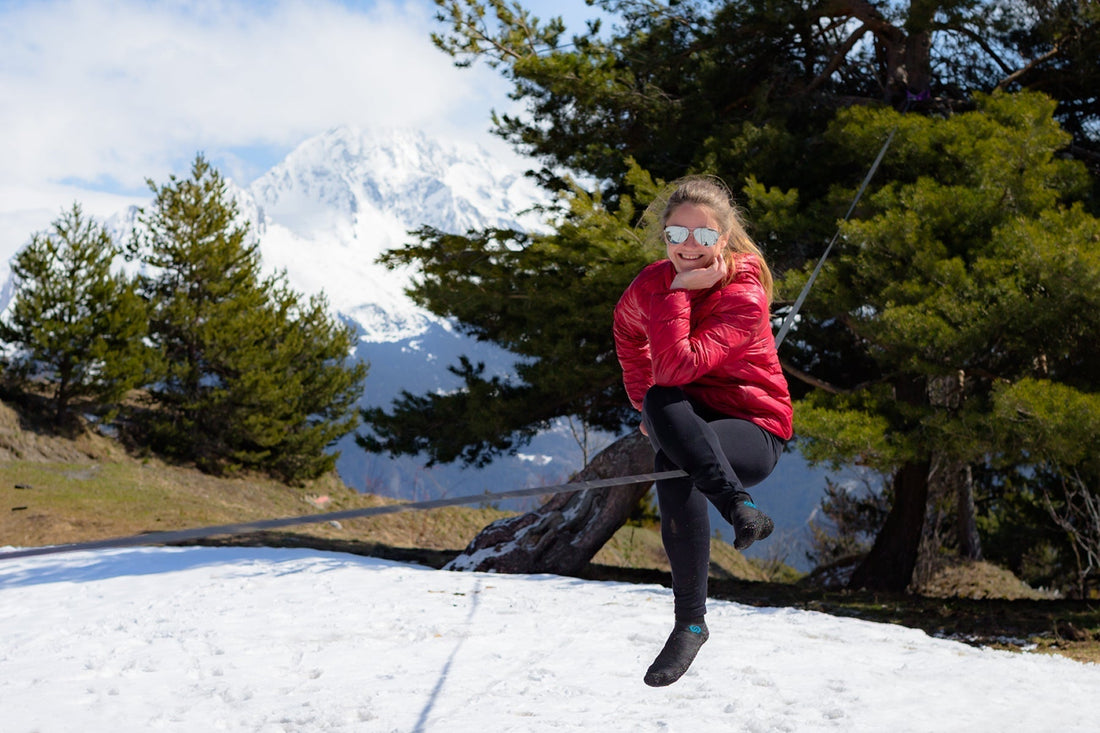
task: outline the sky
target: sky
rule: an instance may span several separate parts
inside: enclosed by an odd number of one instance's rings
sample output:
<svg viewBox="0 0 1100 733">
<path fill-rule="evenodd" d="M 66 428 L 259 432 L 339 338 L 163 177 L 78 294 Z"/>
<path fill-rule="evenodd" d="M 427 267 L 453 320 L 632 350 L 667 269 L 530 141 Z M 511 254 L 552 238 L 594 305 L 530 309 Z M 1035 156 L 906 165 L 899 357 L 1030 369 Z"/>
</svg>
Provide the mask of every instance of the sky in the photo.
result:
<svg viewBox="0 0 1100 733">
<path fill-rule="evenodd" d="M 0 0 L 0 255 L 4 262 L 36 231 L 44 229 L 75 201 L 91 214 L 104 217 L 149 198 L 147 179 L 164 184 L 170 174 L 186 175 L 196 154 L 201 152 L 226 176 L 245 186 L 308 138 L 343 124 L 368 128 L 414 128 L 436 135 L 502 145 L 488 133 L 491 110 L 512 110 L 507 81 L 483 63 L 462 70 L 432 44 L 429 33 L 446 29 L 433 18 L 437 7 L 427 0 Z M 572 29 L 594 13 L 580 0 L 524 0 L 539 17 L 563 16 Z"/>
<path fill-rule="evenodd" d="M 5 733 L 125 733 L 218 731 L 276 733 L 474 733 L 605 732 L 610 733 L 921 732 L 1019 731 L 1071 733 L 1093 730 L 1100 717 L 1100 666 L 1053 656 L 978 648 L 904 627 L 787 608 L 764 608 L 712 600 L 707 617 L 710 637 L 687 674 L 668 688 L 648 688 L 641 679 L 671 629 L 671 591 L 661 586 L 588 581 L 549 575 L 525 576 L 443 571 L 350 555 L 291 549 L 193 547 L 108 550 L 0 560 L 0 699 Z"/>
</svg>

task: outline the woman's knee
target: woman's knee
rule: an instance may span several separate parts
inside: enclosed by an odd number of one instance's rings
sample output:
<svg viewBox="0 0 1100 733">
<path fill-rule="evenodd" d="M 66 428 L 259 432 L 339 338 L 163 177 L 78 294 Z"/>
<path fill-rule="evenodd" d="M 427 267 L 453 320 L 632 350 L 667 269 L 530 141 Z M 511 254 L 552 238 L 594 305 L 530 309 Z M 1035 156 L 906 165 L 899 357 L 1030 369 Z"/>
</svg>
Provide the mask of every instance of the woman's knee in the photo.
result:
<svg viewBox="0 0 1100 733">
<path fill-rule="evenodd" d="M 643 399 L 643 412 L 647 414 L 653 414 L 654 411 L 658 411 L 671 404 L 683 401 L 687 398 L 681 387 L 656 385 L 650 387 Z"/>
<path fill-rule="evenodd" d="M 658 449 L 656 452 L 654 460 L 654 471 L 661 472 L 676 470 L 680 468 L 662 451 Z"/>
</svg>

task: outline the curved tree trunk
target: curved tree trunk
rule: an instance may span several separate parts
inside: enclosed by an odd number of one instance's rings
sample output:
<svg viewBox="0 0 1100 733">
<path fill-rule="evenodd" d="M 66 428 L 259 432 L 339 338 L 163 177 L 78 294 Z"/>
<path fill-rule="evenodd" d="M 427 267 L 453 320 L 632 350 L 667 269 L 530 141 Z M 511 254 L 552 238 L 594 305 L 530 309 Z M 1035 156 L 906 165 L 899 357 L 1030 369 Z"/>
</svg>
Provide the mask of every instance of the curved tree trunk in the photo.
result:
<svg viewBox="0 0 1100 733">
<path fill-rule="evenodd" d="M 930 491 L 930 473 L 932 466 L 932 455 L 925 455 L 906 462 L 893 475 L 894 496 L 891 509 L 868 554 L 852 574 L 848 587 L 901 592 L 906 591 L 912 581 L 919 557 Z M 925 378 L 917 377 L 899 380 L 894 386 L 894 396 L 901 402 L 913 405 L 926 404 L 929 399 L 929 385 Z"/>
<path fill-rule="evenodd" d="M 652 482 L 557 494 L 538 509 L 525 514 L 496 521 L 483 529 L 462 553 L 446 565 L 444 569 L 509 573 L 549 573 L 565 575 L 576 575 L 624 523 Z M 635 431 L 603 450 L 571 480 L 582 481 L 647 473 L 653 470 L 654 452 L 647 438 Z"/>
<path fill-rule="evenodd" d="M 894 475 L 894 501 L 883 526 L 877 536 L 870 552 L 853 573 L 848 587 L 904 592 L 911 582 L 917 562 L 924 524 L 929 491 L 928 474 L 930 463 L 926 460 L 907 463 Z"/>
</svg>

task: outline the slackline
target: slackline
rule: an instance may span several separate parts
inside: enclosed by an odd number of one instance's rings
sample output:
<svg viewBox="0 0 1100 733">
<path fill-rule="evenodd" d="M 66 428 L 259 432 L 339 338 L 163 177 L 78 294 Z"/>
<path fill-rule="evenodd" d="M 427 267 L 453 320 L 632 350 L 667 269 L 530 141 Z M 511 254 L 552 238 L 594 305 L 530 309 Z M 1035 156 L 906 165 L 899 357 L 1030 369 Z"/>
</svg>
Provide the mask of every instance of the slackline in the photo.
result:
<svg viewBox="0 0 1100 733">
<path fill-rule="evenodd" d="M 688 475 L 682 470 L 667 471 L 604 479 L 596 479 L 556 485 L 513 490 L 496 493 L 484 493 L 422 501 L 242 523 L 211 526 L 180 530 L 148 533 L 84 542 L 0 552 L 0 560 L 82 551 L 177 543 L 217 536 L 246 534 L 265 530 L 298 525 L 335 521 L 413 511 L 420 511 L 505 498 L 515 498 L 565 493 L 633 484 L 648 483 L 662 479 L 682 477 Z"/>
<path fill-rule="evenodd" d="M 782 344 L 800 309 L 840 234 L 839 225 L 833 236 L 782 324 L 775 338 L 776 350 Z M 891 131 L 866 175 L 842 221 L 847 221 L 851 215 L 883 159 L 897 131 L 896 126 Z"/>
</svg>

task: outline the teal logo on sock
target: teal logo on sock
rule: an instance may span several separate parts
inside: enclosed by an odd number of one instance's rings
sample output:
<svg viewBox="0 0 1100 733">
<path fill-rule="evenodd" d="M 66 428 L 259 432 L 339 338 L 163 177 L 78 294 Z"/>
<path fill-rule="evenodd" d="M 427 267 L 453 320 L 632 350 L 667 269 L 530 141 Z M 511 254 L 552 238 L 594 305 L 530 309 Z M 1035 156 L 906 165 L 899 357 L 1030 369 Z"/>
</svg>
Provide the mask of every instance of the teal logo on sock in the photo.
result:
<svg viewBox="0 0 1100 733">
<path fill-rule="evenodd" d="M 701 634 L 702 630 L 700 626 L 692 624 L 688 628 L 688 630 L 696 634 Z"/>
</svg>

